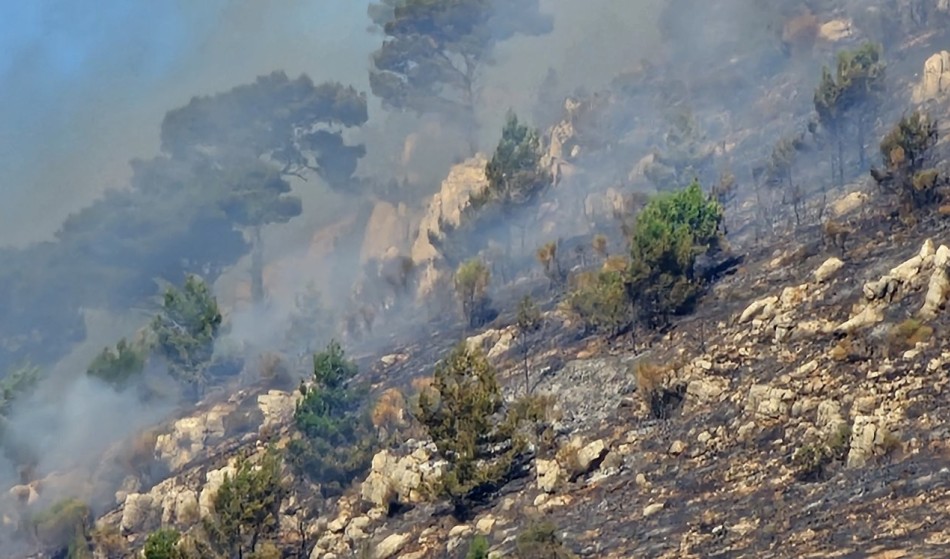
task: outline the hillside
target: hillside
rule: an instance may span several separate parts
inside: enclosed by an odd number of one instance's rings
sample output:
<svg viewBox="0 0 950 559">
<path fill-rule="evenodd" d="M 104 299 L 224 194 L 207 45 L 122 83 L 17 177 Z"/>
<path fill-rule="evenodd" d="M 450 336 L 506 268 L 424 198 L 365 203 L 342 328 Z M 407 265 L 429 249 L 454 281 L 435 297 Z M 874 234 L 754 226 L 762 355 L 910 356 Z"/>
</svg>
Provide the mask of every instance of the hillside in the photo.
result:
<svg viewBox="0 0 950 559">
<path fill-rule="evenodd" d="M 703 18 L 709 25 L 682 44 L 666 41 L 662 57 L 632 65 L 601 89 L 556 100 L 557 118 L 537 130 L 511 111 L 493 151 L 458 157 L 433 187 L 383 186 L 349 176 L 334 197 L 333 215 L 306 233 L 306 247 L 263 253 L 261 224 L 236 220 L 258 237 L 211 284 L 192 280 L 206 293 L 168 290 L 151 323 L 129 338 L 131 346 L 177 350 L 148 355 L 102 399 L 103 434 L 90 448 L 37 457 L 57 436 L 39 420 L 24 432 L 43 442 L 1 441 L 19 480 L 0 495 L 0 549 L 16 559 L 186 559 L 501 558 L 947 557 L 950 546 L 950 73 L 950 6 L 945 2 L 867 5 L 846 0 L 777 11 L 778 27 L 748 35 L 749 46 L 722 39 L 736 6 L 715 2 L 680 17 L 660 18 L 665 35 Z M 187 329 L 170 312 L 177 292 L 194 308 L 213 300 L 205 361 L 188 369 L 192 355 L 167 340 Z M 336 99 L 362 99 L 356 120 L 366 120 L 365 99 L 337 84 Z M 4 394 L 0 427 L 25 424 L 30 409 L 8 419 Z M 715 54 L 691 52 L 707 35 L 720 37 Z M 279 175 L 267 182 L 275 197 L 289 196 L 290 185 Z M 303 210 L 274 202 L 288 213 L 265 225 L 277 229 Z M 363 153 L 335 132 L 342 153 Z M 273 172 L 255 158 L 251 177 Z M 315 87 L 301 77 L 293 91 Z M 24 400 L 57 407 L 61 400 Z"/>
</svg>

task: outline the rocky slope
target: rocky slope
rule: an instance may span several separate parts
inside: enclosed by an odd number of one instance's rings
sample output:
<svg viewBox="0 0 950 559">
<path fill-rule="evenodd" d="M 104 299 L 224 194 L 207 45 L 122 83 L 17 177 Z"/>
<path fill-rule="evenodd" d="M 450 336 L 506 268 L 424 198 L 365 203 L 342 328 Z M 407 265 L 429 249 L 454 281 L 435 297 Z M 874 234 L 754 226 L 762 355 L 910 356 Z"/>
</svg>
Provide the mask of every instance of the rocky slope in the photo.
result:
<svg viewBox="0 0 950 559">
<path fill-rule="evenodd" d="M 442 471 L 430 443 L 415 440 L 377 454 L 368 478 L 344 496 L 323 503 L 301 482 L 285 502 L 280 521 L 282 545 L 310 558 L 348 557 L 369 549 L 372 557 L 448 557 L 465 548 L 473 533 L 486 534 L 497 552 L 509 551 L 530 517 L 552 521 L 566 545 L 580 557 L 942 557 L 950 544 L 950 392 L 947 296 L 950 291 L 950 250 L 942 221 L 899 243 L 884 239 L 884 225 L 870 221 L 844 255 L 832 256 L 822 251 L 802 260 L 797 245 L 753 262 L 719 284 L 702 305 L 717 312 L 680 325 L 666 337 L 634 352 L 587 343 L 541 343 L 531 360 L 536 392 L 555 398 L 559 452 L 534 459 L 531 475 L 508 486 L 494 503 L 467 523 L 459 523 L 426 498 L 424 487 Z M 266 442 L 286 443 L 296 392 L 259 389 L 246 390 L 193 416 L 177 420 L 152 435 L 151 457 L 170 475 L 150 488 L 133 472 L 115 497 L 118 507 L 97 524 L 120 532 L 131 549 L 141 544 L 146 533 L 164 524 L 186 529 L 210 511 L 213 494 L 238 457 L 262 452 Z M 485 348 L 517 393 L 522 377 L 510 329 L 488 330 L 468 342 Z M 380 359 L 373 368 L 397 384 L 428 369 L 434 356 L 408 348 Z M 812 476 L 803 475 L 802 450 L 843 433 L 838 455 Z M 671 395 L 660 420 L 644 394 L 651 389 Z M 648 362 L 662 367 L 662 374 L 646 378 L 636 365 Z M 551 334 L 563 329 L 563 319 L 550 312 Z M 909 319 L 927 328 L 923 333 L 905 332 Z M 27 501 L 33 488 L 15 488 Z"/>
<path fill-rule="evenodd" d="M 531 462 L 529 475 L 506 486 L 496 500 L 466 523 L 454 520 L 443 505 L 428 498 L 426 488 L 443 470 L 430 441 L 412 439 L 378 453 L 366 478 L 342 496 L 321 500 L 315 487 L 285 472 L 292 491 L 283 502 L 278 530 L 285 556 L 334 559 L 365 553 L 376 558 L 450 557 L 462 552 L 475 532 L 487 535 L 495 553 L 506 553 L 532 518 L 552 521 L 565 545 L 580 557 L 945 557 L 950 546 L 950 348 L 945 334 L 950 323 L 950 237 L 943 217 L 924 220 L 914 228 L 894 228 L 874 212 L 875 192 L 856 190 L 829 203 L 831 215 L 852 218 L 859 227 L 843 252 L 822 243 L 816 226 L 761 244 L 744 237 L 743 224 L 750 221 L 748 204 L 736 208 L 736 244 L 747 248 L 747 263 L 738 273 L 719 282 L 701 303 L 699 312 L 662 337 L 628 340 L 625 344 L 578 338 L 569 320 L 545 301 L 546 340 L 535 345 L 529 362 L 534 391 L 552 398 L 558 451 L 540 454 Z M 35 505 L 70 483 L 92 496 L 104 493 L 110 509 L 97 519 L 98 533 L 115 537 L 97 540 L 98 557 L 133 557 L 150 531 L 165 525 L 188 531 L 211 513 L 214 494 L 240 458 L 260 456 L 268 445 L 285 446 L 293 435 L 291 422 L 298 391 L 261 383 L 208 401 L 185 415 L 117 445 L 104 458 L 94 480 L 64 481 L 56 475 L 12 488 L 1 504 L 8 533 L 28 519 Z M 420 297 L 446 277 L 429 236 L 456 220 L 470 193 L 484 187 L 484 157 L 457 165 L 421 215 L 383 202 L 374 209 L 361 245 L 364 260 L 407 254 L 421 270 Z M 379 390 L 394 386 L 410 392 L 414 382 L 429 376 L 436 360 L 461 336 L 459 327 L 443 316 L 424 331 L 395 333 L 385 351 L 359 356 L 363 375 Z M 523 377 L 510 314 L 503 314 L 490 328 L 469 337 L 468 344 L 482 347 L 499 370 L 509 398 L 521 393 Z M 575 172 L 569 161 L 584 152 L 571 122 L 582 108 L 571 101 L 567 119 L 553 129 L 550 159 L 568 177 Z M 917 98 L 946 103 L 944 52 L 929 60 L 915 90 Z M 617 189 L 585 197 L 584 214 L 610 214 L 625 202 Z"/>
</svg>

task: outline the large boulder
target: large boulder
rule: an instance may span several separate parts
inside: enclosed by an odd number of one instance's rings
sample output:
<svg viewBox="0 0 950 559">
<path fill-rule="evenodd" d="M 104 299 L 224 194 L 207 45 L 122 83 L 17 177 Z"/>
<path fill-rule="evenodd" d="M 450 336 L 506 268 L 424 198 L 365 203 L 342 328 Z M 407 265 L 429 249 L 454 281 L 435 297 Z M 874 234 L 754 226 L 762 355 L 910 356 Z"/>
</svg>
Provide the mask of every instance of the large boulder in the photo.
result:
<svg viewBox="0 0 950 559">
<path fill-rule="evenodd" d="M 926 60 L 921 80 L 915 88 L 913 94 L 913 102 L 922 103 L 928 100 L 944 97 L 950 92 L 950 51 L 945 50 L 936 53 Z"/>
</svg>

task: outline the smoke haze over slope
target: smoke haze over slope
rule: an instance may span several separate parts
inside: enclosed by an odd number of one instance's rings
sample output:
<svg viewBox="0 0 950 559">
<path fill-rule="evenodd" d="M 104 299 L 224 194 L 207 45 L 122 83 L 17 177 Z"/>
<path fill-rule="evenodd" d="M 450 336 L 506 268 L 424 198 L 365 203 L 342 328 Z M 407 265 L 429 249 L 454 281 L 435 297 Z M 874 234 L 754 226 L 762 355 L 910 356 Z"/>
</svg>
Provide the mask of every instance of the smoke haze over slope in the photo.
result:
<svg viewBox="0 0 950 559">
<path fill-rule="evenodd" d="M 337 80 L 367 92 L 369 55 L 381 39 L 368 32 L 367 2 L 344 0 L 298 0 L 275 3 L 217 0 L 139 4 L 113 0 L 93 4 L 43 0 L 25 3 L 7 3 L 0 28 L 0 186 L 5 202 L 0 208 L 0 245 L 16 245 L 49 238 L 66 215 L 80 208 L 106 188 L 122 186 L 130 175 L 128 160 L 157 153 L 159 125 L 166 111 L 186 103 L 192 96 L 216 93 L 281 68 L 291 75 L 306 73 L 317 82 Z M 486 85 L 489 99 L 505 99 L 484 114 L 483 143 L 490 142 L 508 104 L 520 109 L 531 104 L 535 87 L 550 66 L 558 70 L 563 90 L 584 84 L 596 87 L 626 65 L 647 54 L 658 0 L 598 0 L 580 3 L 569 0 L 545 0 L 541 8 L 555 16 L 555 31 L 546 37 L 513 39 L 498 50 L 499 67 L 490 69 Z M 381 122 L 377 103 L 371 96 L 371 125 Z"/>
</svg>

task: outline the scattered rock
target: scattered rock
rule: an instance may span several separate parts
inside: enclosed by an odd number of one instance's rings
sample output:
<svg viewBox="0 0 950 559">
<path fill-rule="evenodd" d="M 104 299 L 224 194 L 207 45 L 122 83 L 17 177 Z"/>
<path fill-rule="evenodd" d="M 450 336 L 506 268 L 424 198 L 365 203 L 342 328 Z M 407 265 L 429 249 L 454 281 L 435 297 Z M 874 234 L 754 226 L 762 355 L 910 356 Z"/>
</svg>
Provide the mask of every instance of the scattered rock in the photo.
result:
<svg viewBox="0 0 950 559">
<path fill-rule="evenodd" d="M 824 283 L 832 278 L 843 268 L 844 264 L 838 257 L 831 257 L 822 264 L 814 273 L 816 282 L 819 283 Z"/>
<path fill-rule="evenodd" d="M 561 470 L 560 466 L 556 460 L 551 460 L 537 459 L 535 462 L 537 474 L 537 480 L 539 488 L 546 493 L 553 493 L 557 487 L 561 477 Z"/>
<path fill-rule="evenodd" d="M 642 514 L 644 518 L 646 518 L 654 515 L 661 511 L 665 508 L 665 503 L 653 503 L 643 508 Z"/>
<path fill-rule="evenodd" d="M 670 446 L 668 451 L 670 455 L 677 456 L 685 452 L 686 448 L 686 444 L 679 440 L 675 440 Z"/>
<path fill-rule="evenodd" d="M 389 559 L 396 556 L 405 546 L 410 541 L 410 535 L 406 534 L 391 534 L 376 545 L 373 554 L 374 559 Z"/>
</svg>

